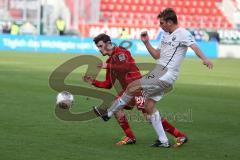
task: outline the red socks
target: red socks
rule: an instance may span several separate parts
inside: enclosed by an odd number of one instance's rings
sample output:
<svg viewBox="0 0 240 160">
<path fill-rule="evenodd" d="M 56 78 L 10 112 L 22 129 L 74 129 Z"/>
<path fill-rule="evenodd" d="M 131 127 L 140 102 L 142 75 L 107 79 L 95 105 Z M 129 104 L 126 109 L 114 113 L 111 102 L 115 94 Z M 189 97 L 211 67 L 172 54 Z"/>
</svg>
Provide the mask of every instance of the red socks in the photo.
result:
<svg viewBox="0 0 240 160">
<path fill-rule="evenodd" d="M 124 113 L 120 113 L 119 115 L 118 113 L 118 118 L 116 115 L 115 117 L 117 120 L 119 124 L 123 130 L 127 137 L 132 138 L 130 139 L 135 139 L 135 136 L 130 127 L 128 123 L 128 121 Z"/>
<path fill-rule="evenodd" d="M 127 137 L 132 138 L 130 139 L 135 139 L 135 136 L 130 127 L 127 119 L 124 113 L 123 112 L 119 114 L 117 115 L 119 116 L 115 116 L 119 124 L 123 130 Z M 177 138 L 178 137 L 183 137 L 187 136 L 185 134 L 180 132 L 180 131 L 167 121 L 167 119 L 162 118 L 162 123 L 164 130 L 172 135 Z"/>
<path fill-rule="evenodd" d="M 167 121 L 167 119 L 162 118 L 162 123 L 164 130 L 177 138 L 178 137 L 185 137 L 186 135 L 182 133 L 176 128 Z"/>
</svg>

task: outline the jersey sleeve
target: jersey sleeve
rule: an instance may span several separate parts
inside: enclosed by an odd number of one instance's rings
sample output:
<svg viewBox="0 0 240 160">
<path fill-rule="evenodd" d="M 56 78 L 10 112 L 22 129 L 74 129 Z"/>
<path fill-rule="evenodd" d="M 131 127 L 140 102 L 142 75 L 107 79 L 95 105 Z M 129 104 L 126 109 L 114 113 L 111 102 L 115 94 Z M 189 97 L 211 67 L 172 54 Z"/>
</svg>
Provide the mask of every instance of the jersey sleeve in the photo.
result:
<svg viewBox="0 0 240 160">
<path fill-rule="evenodd" d="M 94 80 L 92 84 L 93 85 L 96 87 L 100 88 L 104 88 L 108 89 L 112 88 L 112 86 L 115 82 L 116 78 L 113 76 L 111 76 L 110 69 L 107 69 L 106 72 L 105 81 L 102 81 Z"/>
<path fill-rule="evenodd" d="M 192 44 L 196 44 L 196 42 L 194 38 L 190 32 L 186 30 L 184 30 L 181 35 L 181 40 L 180 41 L 181 45 L 188 46 L 188 47 L 192 45 Z"/>
<path fill-rule="evenodd" d="M 162 36 L 161 34 L 160 42 L 157 47 L 156 49 L 160 51 L 161 49 L 161 44 L 162 40 L 167 33 L 163 31 Z"/>
<path fill-rule="evenodd" d="M 160 51 L 161 49 L 161 40 L 156 49 Z"/>
</svg>

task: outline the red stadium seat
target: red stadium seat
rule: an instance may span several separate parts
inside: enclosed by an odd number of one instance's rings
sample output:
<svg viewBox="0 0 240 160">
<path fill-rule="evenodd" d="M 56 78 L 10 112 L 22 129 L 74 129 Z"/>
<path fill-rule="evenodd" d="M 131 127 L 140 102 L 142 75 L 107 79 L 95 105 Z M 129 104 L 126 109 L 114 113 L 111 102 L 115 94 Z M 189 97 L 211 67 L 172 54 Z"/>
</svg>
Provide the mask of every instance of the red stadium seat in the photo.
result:
<svg viewBox="0 0 240 160">
<path fill-rule="evenodd" d="M 130 5 L 124 5 L 123 10 L 123 11 L 128 12 L 129 12 L 130 8 Z"/>
</svg>

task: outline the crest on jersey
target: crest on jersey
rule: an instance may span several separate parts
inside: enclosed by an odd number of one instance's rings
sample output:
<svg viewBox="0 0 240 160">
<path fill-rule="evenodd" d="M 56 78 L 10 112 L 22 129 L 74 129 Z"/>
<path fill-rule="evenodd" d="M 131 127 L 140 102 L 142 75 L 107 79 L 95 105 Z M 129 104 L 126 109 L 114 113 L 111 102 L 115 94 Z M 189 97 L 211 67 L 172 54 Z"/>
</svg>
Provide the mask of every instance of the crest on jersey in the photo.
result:
<svg viewBox="0 0 240 160">
<path fill-rule="evenodd" d="M 175 35 L 172 37 L 172 41 L 175 41 L 176 40 L 176 36 Z"/>
<path fill-rule="evenodd" d="M 120 61 L 122 61 L 126 60 L 126 58 L 124 54 L 122 53 L 123 54 L 119 54 L 118 57 Z"/>
</svg>

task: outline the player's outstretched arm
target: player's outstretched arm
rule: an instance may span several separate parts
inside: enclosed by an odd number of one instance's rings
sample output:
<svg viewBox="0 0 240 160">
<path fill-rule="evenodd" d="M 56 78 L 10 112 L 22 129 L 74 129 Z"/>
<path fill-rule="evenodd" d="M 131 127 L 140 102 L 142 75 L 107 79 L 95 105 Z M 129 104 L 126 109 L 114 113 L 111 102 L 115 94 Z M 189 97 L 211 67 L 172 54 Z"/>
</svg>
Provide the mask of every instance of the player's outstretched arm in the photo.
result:
<svg viewBox="0 0 240 160">
<path fill-rule="evenodd" d="M 154 59 L 159 59 L 160 57 L 160 51 L 152 47 L 152 46 L 149 41 L 149 37 L 147 33 L 147 31 L 145 31 L 141 33 L 141 39 L 144 44 L 151 55 Z"/>
<path fill-rule="evenodd" d="M 110 74 L 110 72 L 107 68 L 106 76 L 104 81 L 99 81 L 93 78 L 93 76 L 87 75 L 86 74 L 83 78 L 83 80 L 86 82 L 96 87 L 101 88 L 109 89 L 113 87 L 112 86 L 115 82 L 116 77 L 115 79 L 115 77 L 111 77 Z"/>
<path fill-rule="evenodd" d="M 204 54 L 201 50 L 196 44 L 192 44 L 190 47 L 191 49 L 192 47 L 192 49 L 198 57 L 202 60 L 204 65 L 205 65 L 210 69 L 214 68 L 213 67 L 213 64 Z"/>
</svg>

